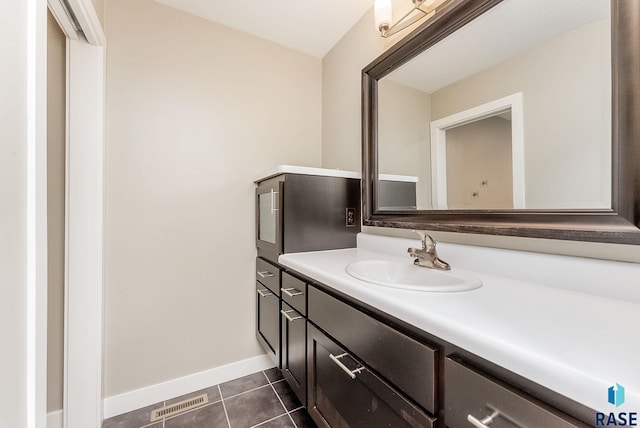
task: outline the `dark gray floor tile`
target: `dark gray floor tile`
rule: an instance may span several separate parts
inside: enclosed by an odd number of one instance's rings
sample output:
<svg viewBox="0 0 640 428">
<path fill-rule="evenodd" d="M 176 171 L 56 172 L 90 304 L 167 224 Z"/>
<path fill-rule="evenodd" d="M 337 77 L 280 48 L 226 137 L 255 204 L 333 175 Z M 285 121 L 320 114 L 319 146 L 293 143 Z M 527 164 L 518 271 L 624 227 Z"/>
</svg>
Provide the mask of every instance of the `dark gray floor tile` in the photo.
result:
<svg viewBox="0 0 640 428">
<path fill-rule="evenodd" d="M 268 384 L 268 381 L 263 372 L 259 372 L 220 384 L 220 388 L 222 393 L 223 398 L 231 397 L 233 396 Z"/>
<path fill-rule="evenodd" d="M 290 413 L 290 415 L 293 420 L 298 428 L 317 428 L 317 426 L 309 415 L 306 409 L 303 408 L 294 412 Z"/>
<path fill-rule="evenodd" d="M 168 406 L 188 399 L 192 397 L 198 396 L 206 393 L 208 397 L 208 403 L 213 403 L 221 400 L 220 393 L 217 385 L 211 387 L 190 393 L 177 397 L 167 400 L 165 405 Z"/>
<path fill-rule="evenodd" d="M 217 428 L 228 427 L 227 421 L 222 402 L 207 405 L 198 409 L 187 412 L 168 419 L 165 422 L 165 428 Z"/>
<path fill-rule="evenodd" d="M 259 426 L 255 428 L 295 428 L 294 424 L 290 419 L 289 415 L 286 414 L 282 416 L 259 425 Z"/>
<path fill-rule="evenodd" d="M 161 420 L 160 422 L 156 422 L 149 425 L 147 425 L 140 428 L 163 428 L 163 423 Z"/>
<path fill-rule="evenodd" d="M 139 428 L 143 426 L 151 424 L 150 417 L 151 419 L 151 412 L 156 409 L 163 407 L 163 403 L 162 402 L 149 406 L 105 420 L 102 425 L 102 428 Z"/>
<path fill-rule="evenodd" d="M 293 391 L 289 386 L 285 380 L 278 382 L 273 384 L 273 386 L 288 412 L 289 411 L 296 409 L 302 406 L 302 403 L 298 399 Z"/>
<path fill-rule="evenodd" d="M 270 382 L 276 382 L 282 379 L 283 379 L 282 373 L 281 370 L 276 367 L 263 371 L 268 378 Z"/>
<path fill-rule="evenodd" d="M 247 428 L 263 422 L 285 413 L 285 410 L 276 395 L 271 386 L 267 386 L 224 400 L 230 423 L 232 428 Z"/>
</svg>

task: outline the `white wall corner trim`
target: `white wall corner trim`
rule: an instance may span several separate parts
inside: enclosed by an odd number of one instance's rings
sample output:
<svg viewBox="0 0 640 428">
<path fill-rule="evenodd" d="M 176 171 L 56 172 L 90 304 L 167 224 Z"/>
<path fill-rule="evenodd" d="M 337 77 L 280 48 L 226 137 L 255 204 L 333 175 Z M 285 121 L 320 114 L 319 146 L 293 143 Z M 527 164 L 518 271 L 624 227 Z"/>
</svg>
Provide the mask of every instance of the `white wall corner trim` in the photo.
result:
<svg viewBox="0 0 640 428">
<path fill-rule="evenodd" d="M 27 225 L 26 318 L 27 369 L 26 378 L 26 420 L 28 428 L 44 428 L 46 423 L 47 347 L 47 279 L 48 271 L 47 248 L 47 102 L 46 94 L 47 64 L 47 7 L 46 0 L 28 0 L 27 5 L 27 200 Z"/>
<path fill-rule="evenodd" d="M 104 176 L 104 47 L 93 46 L 83 41 L 67 40 L 68 63 L 68 125 L 66 211 L 67 216 L 65 306 L 64 427 L 100 428 L 102 420 L 102 344 L 103 318 L 103 212 Z"/>
<path fill-rule="evenodd" d="M 62 409 L 57 411 L 49 412 L 47 415 L 47 423 L 46 428 L 63 428 L 63 413 Z"/>
<path fill-rule="evenodd" d="M 67 2 L 71 12 L 76 18 L 88 42 L 67 38 L 67 115 L 66 210 L 65 329 L 63 427 L 73 428 L 77 427 L 98 428 L 102 425 L 102 398 L 103 264 L 104 127 L 105 37 L 91 0 L 75 0 Z"/>
<path fill-rule="evenodd" d="M 104 418 L 106 419 L 157 403 L 172 398 L 196 391 L 231 380 L 273 367 L 273 361 L 265 354 L 259 356 L 239 361 L 179 378 L 174 379 L 104 399 Z"/>
</svg>

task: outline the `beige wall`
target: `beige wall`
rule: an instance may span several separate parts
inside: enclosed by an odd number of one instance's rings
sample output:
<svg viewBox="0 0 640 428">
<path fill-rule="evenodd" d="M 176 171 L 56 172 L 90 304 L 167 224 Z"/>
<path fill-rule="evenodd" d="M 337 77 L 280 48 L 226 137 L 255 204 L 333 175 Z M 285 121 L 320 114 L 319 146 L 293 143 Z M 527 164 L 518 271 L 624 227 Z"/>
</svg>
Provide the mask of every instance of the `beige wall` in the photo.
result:
<svg viewBox="0 0 640 428">
<path fill-rule="evenodd" d="M 610 62 L 610 25 L 608 20 L 595 21 L 547 41 L 532 49 L 473 76 L 450 85 L 432 94 L 432 120 L 436 120 L 485 103 L 519 92 L 523 92 L 525 169 L 525 207 L 531 209 L 568 208 L 609 208 L 611 199 L 610 191 L 611 163 L 610 145 L 602 142 L 611 141 L 611 88 L 610 72 L 607 66 Z"/>
<path fill-rule="evenodd" d="M 431 206 L 430 151 L 429 153 L 430 141 L 428 119 L 431 115 L 430 98 L 429 94 L 398 84 L 389 80 L 384 80 L 379 83 L 378 92 L 380 109 L 378 113 L 379 127 L 379 170 L 381 174 L 391 174 L 406 175 L 418 177 L 418 182 L 416 186 L 416 200 L 417 206 L 426 209 Z"/>
<path fill-rule="evenodd" d="M 47 408 L 49 412 L 63 408 L 63 367 L 64 355 L 63 351 L 64 333 L 64 266 L 65 244 L 65 121 L 66 101 L 65 97 L 66 85 L 66 39 L 52 15 L 48 12 L 47 67 L 47 149 L 48 153 L 47 172 L 48 200 L 48 322 L 47 374 L 48 378 Z"/>
<path fill-rule="evenodd" d="M 511 122 L 498 117 L 491 117 L 469 123 L 446 131 L 447 205 L 449 209 L 513 209 L 512 162 L 511 139 Z M 472 195 L 477 192 L 476 196 Z"/>
<path fill-rule="evenodd" d="M 107 61 L 105 247 L 105 397 L 263 354 L 255 338 L 255 296 L 254 179 L 259 172 L 280 164 L 321 165 L 321 60 L 195 17 L 148 0 L 110 0 L 106 3 L 105 18 L 108 43 Z"/>
<path fill-rule="evenodd" d="M 357 171 L 361 171 L 361 70 L 387 48 L 398 40 L 398 35 L 383 40 L 375 29 L 373 9 L 370 9 L 352 28 L 325 56 L 322 61 L 322 161 L 323 167 Z"/>
<path fill-rule="evenodd" d="M 373 13 L 371 9 L 341 40 L 323 59 L 323 166 L 328 168 L 341 167 L 345 169 L 361 170 L 360 149 L 361 145 L 360 90 L 360 78 L 362 68 L 372 61 L 385 50 L 385 45 L 374 29 Z M 640 246 L 618 245 L 521 238 L 450 233 L 434 233 L 435 238 L 444 241 L 542 252 L 577 255 L 581 256 L 640 262 Z M 414 236 L 410 231 L 398 229 L 364 227 L 365 232 L 389 234 L 393 236 Z"/>
<path fill-rule="evenodd" d="M 104 8 L 105 0 L 92 0 L 92 3 L 101 25 L 104 29 L 105 22 L 104 21 Z"/>
<path fill-rule="evenodd" d="M 0 2 L 0 55 L 2 59 L 0 85 L 0 195 L 2 201 L 0 211 L 0 341 L 2 348 L 0 355 L 0 427 L 27 427 L 26 414 L 26 357 L 26 253 L 26 188 L 27 166 L 27 55 L 27 3 L 20 1 Z"/>
</svg>

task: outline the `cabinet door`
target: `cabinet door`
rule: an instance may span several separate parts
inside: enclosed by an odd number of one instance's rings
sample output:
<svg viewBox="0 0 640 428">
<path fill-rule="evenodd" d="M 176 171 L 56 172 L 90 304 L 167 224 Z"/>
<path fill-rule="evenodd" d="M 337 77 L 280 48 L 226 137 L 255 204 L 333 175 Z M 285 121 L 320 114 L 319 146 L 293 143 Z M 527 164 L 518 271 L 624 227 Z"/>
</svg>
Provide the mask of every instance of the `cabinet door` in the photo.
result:
<svg viewBox="0 0 640 428">
<path fill-rule="evenodd" d="M 259 282 L 256 282 L 257 296 L 257 312 L 256 316 L 257 324 L 257 337 L 262 345 L 279 367 L 280 345 L 279 335 L 280 333 L 280 298 Z"/>
<path fill-rule="evenodd" d="M 446 357 L 445 362 L 445 398 L 446 406 L 444 419 L 448 427 L 472 427 L 489 426 L 493 428 L 510 428 L 533 427 L 558 428 L 586 428 L 588 425 L 574 419 L 529 396 L 523 392 L 509 386 L 496 379 L 490 377 L 467 365 L 461 360 L 455 357 Z"/>
<path fill-rule="evenodd" d="M 277 262 L 278 255 L 282 253 L 282 200 L 283 182 L 278 179 L 271 179 L 260 184 L 256 191 L 256 245 L 258 249 L 258 254 L 265 257 L 274 262 Z"/>
<path fill-rule="evenodd" d="M 319 427 L 341 428 L 358 427 L 368 428 L 385 427 L 435 427 L 435 419 L 431 418 L 397 392 L 394 388 L 378 377 L 338 345 L 322 333 L 310 323 L 308 323 L 308 367 L 309 371 L 308 398 L 308 412 Z"/>
<path fill-rule="evenodd" d="M 306 321 L 304 317 L 287 304 L 282 301 L 281 320 L 282 332 L 281 336 L 282 344 L 282 369 L 283 375 L 302 404 L 306 406 L 306 377 L 307 373 L 306 364 Z"/>
</svg>

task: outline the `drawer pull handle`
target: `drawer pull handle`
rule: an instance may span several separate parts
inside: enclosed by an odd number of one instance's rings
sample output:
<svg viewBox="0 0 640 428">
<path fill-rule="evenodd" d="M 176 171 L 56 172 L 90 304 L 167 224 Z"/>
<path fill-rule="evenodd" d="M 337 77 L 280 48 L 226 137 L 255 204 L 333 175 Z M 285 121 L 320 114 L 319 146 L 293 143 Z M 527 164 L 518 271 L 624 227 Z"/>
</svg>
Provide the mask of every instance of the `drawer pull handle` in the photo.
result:
<svg viewBox="0 0 640 428">
<path fill-rule="evenodd" d="M 273 292 L 272 294 L 268 289 L 264 289 L 262 290 L 258 289 L 257 292 L 261 297 L 266 297 L 273 296 Z"/>
<path fill-rule="evenodd" d="M 293 288 L 281 288 L 281 291 L 287 295 L 287 296 L 292 297 L 298 296 L 303 294 L 304 293 L 300 291 L 295 288 L 291 287 Z M 295 290 L 295 292 L 292 292 L 292 290 Z"/>
<path fill-rule="evenodd" d="M 330 359 L 340 368 L 353 379 L 356 379 L 356 375 L 366 368 L 362 367 L 364 366 L 358 368 L 354 370 L 351 370 L 343 364 L 340 360 L 342 358 L 348 355 L 347 353 L 344 353 L 337 356 L 332 355 L 334 354 L 329 354 Z"/>
<path fill-rule="evenodd" d="M 260 277 L 265 278 L 274 277 L 275 275 L 275 274 L 269 271 L 258 271 L 257 273 Z"/>
<path fill-rule="evenodd" d="M 302 316 L 297 316 L 293 317 L 288 313 L 292 312 L 296 312 L 293 310 L 280 310 L 281 314 L 288 320 L 291 322 L 296 321 L 294 320 L 302 319 Z"/>
<path fill-rule="evenodd" d="M 468 422 L 469 422 L 474 426 L 477 428 L 489 428 L 488 425 L 494 421 L 494 419 L 500 415 L 500 413 L 496 410 L 490 415 L 481 420 L 478 420 L 477 418 L 470 414 L 467 417 Z"/>
</svg>

